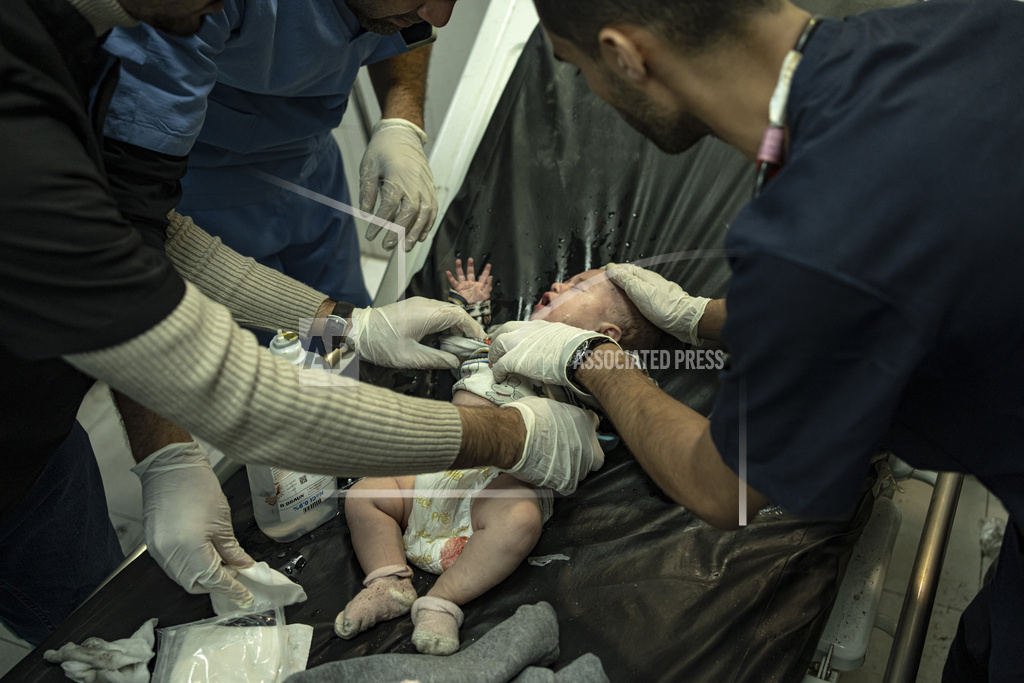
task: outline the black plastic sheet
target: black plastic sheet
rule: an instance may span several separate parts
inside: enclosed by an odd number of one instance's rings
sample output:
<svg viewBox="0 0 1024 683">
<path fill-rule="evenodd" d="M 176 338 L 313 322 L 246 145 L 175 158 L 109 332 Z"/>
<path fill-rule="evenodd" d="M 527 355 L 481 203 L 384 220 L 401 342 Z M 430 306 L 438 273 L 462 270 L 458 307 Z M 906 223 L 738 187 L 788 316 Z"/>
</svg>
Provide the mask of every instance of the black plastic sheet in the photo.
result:
<svg viewBox="0 0 1024 683">
<path fill-rule="evenodd" d="M 599 653 L 612 681 L 739 681 L 800 680 L 813 651 L 850 552 L 871 508 L 866 500 L 852 520 L 809 523 L 773 507 L 762 513 L 750 527 L 736 532 L 717 531 L 666 499 L 621 446 L 571 498 L 559 500 L 534 555 L 566 554 L 571 560 L 542 567 L 522 566 L 505 583 L 467 606 L 464 638 L 509 616 L 519 604 L 544 599 L 554 605 L 560 621 L 564 664 L 585 651 Z M 699 295 L 723 296 L 730 275 L 722 244 L 729 224 L 749 198 L 753 185 L 753 166 L 725 144 L 709 138 L 682 156 L 666 156 L 619 119 L 615 112 L 595 98 L 573 68 L 554 61 L 541 33 L 531 38 L 494 114 L 458 196 L 448 210 L 424 268 L 413 279 L 408 293 L 442 299 L 449 289 L 444 273 L 460 258 L 492 263 L 495 285 L 491 300 L 495 321 L 524 319 L 551 282 L 612 261 L 643 263 Z M 667 393 L 707 415 L 717 390 L 715 371 L 652 372 Z M 377 381 L 418 395 L 443 397 L 448 373 L 393 373 L 381 370 Z M 408 623 L 392 627 L 411 634 Z"/>
<path fill-rule="evenodd" d="M 536 567 L 525 562 L 498 588 L 464 606 L 463 644 L 468 644 L 514 613 L 519 604 L 549 601 L 560 618 L 561 654 L 556 669 L 589 651 L 599 655 L 612 681 L 751 681 L 800 680 L 816 644 L 851 551 L 870 513 L 869 495 L 850 520 L 809 522 L 772 507 L 762 512 L 750 526 L 730 533 L 716 530 L 665 498 L 622 446 L 608 455 L 605 468 L 591 476 L 571 498 L 559 499 L 533 556 L 564 554 L 570 559 Z M 448 210 L 425 268 L 413 281 L 409 293 L 443 298 L 448 290 L 444 274 L 458 256 L 494 263 L 494 320 L 523 319 L 550 282 L 611 261 L 644 263 L 698 295 L 723 296 L 730 272 L 721 249 L 728 225 L 750 196 L 754 173 L 749 163 L 719 141 L 707 140 L 682 156 L 667 157 L 622 122 L 612 110 L 594 98 L 571 66 L 554 63 L 540 33 L 531 38 L 498 106 L 457 199 Z M 225 484 L 240 542 L 255 558 L 281 568 L 301 554 L 306 562 L 292 577 L 306 588 L 310 600 L 286 610 L 287 621 L 315 626 L 309 665 L 381 652 L 414 652 L 408 616 L 382 624 L 348 642 L 333 635 L 333 618 L 360 589 L 363 577 L 342 516 L 285 546 L 266 538 L 254 524 L 245 475 L 242 471 Z M 157 615 L 163 627 L 213 616 L 207 597 L 186 595 L 145 554 L 123 571 L 4 679 L 65 681 L 59 667 L 41 662 L 44 649 L 93 636 L 111 640 L 129 636 L 143 621 Z M 654 374 L 667 392 L 706 415 L 716 393 L 714 371 Z M 452 380 L 446 374 L 397 372 L 365 367 L 364 378 L 412 394 L 445 399 Z M 416 570 L 413 583 L 424 594 L 435 577 Z"/>
</svg>

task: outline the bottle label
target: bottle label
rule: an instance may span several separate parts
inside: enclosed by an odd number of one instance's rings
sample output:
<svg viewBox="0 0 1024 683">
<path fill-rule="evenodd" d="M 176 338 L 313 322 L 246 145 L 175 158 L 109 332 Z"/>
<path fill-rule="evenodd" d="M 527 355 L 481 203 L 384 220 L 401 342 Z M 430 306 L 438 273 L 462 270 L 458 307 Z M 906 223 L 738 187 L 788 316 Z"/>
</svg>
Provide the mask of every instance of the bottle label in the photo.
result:
<svg viewBox="0 0 1024 683">
<path fill-rule="evenodd" d="M 273 504 L 277 507 L 281 522 L 291 521 L 300 518 L 316 509 L 328 500 L 336 492 L 336 480 L 333 476 L 298 473 L 271 467 L 275 485 L 276 500 Z"/>
</svg>

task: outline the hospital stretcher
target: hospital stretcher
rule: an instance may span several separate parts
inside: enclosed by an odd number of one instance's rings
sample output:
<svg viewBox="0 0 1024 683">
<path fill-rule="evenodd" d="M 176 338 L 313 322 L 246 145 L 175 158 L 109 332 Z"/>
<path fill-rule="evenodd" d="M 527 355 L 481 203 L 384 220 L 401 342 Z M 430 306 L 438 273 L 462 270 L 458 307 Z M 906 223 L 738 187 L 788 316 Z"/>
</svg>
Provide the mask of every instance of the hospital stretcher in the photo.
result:
<svg viewBox="0 0 1024 683">
<path fill-rule="evenodd" d="M 560 499 L 532 557 L 566 556 L 543 565 L 524 563 L 501 585 L 466 606 L 461 639 L 467 645 L 526 603 L 550 601 L 560 619 L 562 665 L 589 651 L 599 655 L 612 681 L 711 681 L 831 680 L 862 663 L 899 517 L 887 473 L 907 474 L 894 464 L 865 479 L 862 502 L 844 519 L 811 522 L 771 506 L 738 532 L 717 531 L 666 498 L 620 445 L 571 498 Z M 727 146 L 709 139 L 681 157 L 665 157 L 592 96 L 572 68 L 553 62 L 528 1 L 493 2 L 454 102 L 432 156 L 443 218 L 429 249 L 394 257 L 376 303 L 384 305 L 404 294 L 443 298 L 447 290 L 443 273 L 457 256 L 495 262 L 494 319 L 519 319 L 550 282 L 608 261 L 646 263 L 704 296 L 722 296 L 729 280 L 722 245 L 728 224 L 749 197 L 754 177 L 750 165 Z M 240 542 L 256 559 L 293 570 L 292 578 L 304 586 L 310 599 L 285 611 L 288 620 L 315 626 L 309 665 L 381 652 L 413 652 L 409 617 L 381 624 L 349 642 L 333 636 L 333 618 L 361 587 L 362 573 L 352 551 L 343 515 L 293 543 L 282 545 L 267 539 L 254 524 L 244 471 L 224 478 Z M 151 616 L 168 625 L 211 617 L 208 598 L 183 594 L 140 549 L 52 638 L 10 673 L 11 680 L 64 680 L 58 668 L 41 662 L 42 650 L 88 637 L 121 638 Z M 903 611 L 888 680 L 913 680 L 944 546 L 959 487 L 958 475 L 940 475 L 914 575 L 921 587 Z M 693 370 L 682 373 L 653 370 L 652 375 L 668 393 L 707 415 L 715 394 L 715 370 Z M 443 398 L 453 379 L 444 374 L 393 371 L 366 366 L 363 378 L 411 394 Z M 422 595 L 434 578 L 417 570 L 413 581 Z M 869 619 L 848 619 L 859 608 Z"/>
</svg>

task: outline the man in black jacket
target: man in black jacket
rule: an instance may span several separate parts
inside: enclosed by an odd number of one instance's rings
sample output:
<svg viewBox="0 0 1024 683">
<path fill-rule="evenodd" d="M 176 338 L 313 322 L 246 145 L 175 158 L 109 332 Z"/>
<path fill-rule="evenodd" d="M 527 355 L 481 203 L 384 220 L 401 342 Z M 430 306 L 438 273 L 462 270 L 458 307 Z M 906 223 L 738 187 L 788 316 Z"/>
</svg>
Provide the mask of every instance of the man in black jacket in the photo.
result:
<svg viewBox="0 0 1024 683">
<path fill-rule="evenodd" d="M 336 315 L 332 334 L 369 361 L 406 367 L 455 367 L 457 358 L 417 343 L 424 335 L 449 329 L 476 336 L 482 331 L 458 306 L 414 299 L 378 309 L 357 309 L 235 254 L 182 216 L 172 215 L 164 245 L 149 243 L 124 218 L 104 166 L 99 127 L 118 72 L 98 48 L 109 28 L 145 20 L 172 31 L 193 32 L 221 3 L 198 0 L 5 0 L 0 19 L 0 330 L 0 476 L 6 486 L 0 508 L 0 618 L 22 638 L 39 644 L 120 560 L 87 436 L 74 421 L 81 401 L 94 379 L 103 380 L 126 398 L 119 401 L 143 487 L 143 522 L 151 556 L 190 593 L 219 592 L 243 605 L 253 598 L 223 566 L 251 563 L 233 536 L 226 501 L 206 456 L 189 434 L 195 434 L 238 460 L 307 472 L 351 476 L 400 475 L 493 464 L 541 486 L 570 491 L 599 448 L 585 412 L 544 400 L 500 410 L 456 408 L 447 403 L 410 398 L 327 374 L 330 391 L 303 392 L 301 369 L 270 355 L 238 322 L 261 329 L 287 328 L 318 335 L 326 317 Z M 391 0 L 375 6 L 394 6 L 396 16 L 408 12 L 406 0 Z"/>
</svg>

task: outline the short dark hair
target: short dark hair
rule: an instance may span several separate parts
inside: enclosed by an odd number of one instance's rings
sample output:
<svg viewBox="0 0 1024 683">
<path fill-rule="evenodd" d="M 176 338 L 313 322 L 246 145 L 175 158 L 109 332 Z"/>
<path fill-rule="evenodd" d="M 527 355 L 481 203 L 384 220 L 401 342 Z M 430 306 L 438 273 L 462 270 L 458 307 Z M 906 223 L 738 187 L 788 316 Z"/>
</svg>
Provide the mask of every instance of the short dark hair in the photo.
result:
<svg viewBox="0 0 1024 683">
<path fill-rule="evenodd" d="M 647 28 L 686 55 L 696 53 L 712 46 L 722 39 L 741 36 L 750 16 L 760 11 L 773 10 L 780 6 L 783 0 L 535 0 L 536 9 L 545 26 L 555 34 L 572 42 L 591 57 L 598 55 L 598 33 L 603 27 L 615 24 L 632 24 Z"/>
</svg>

